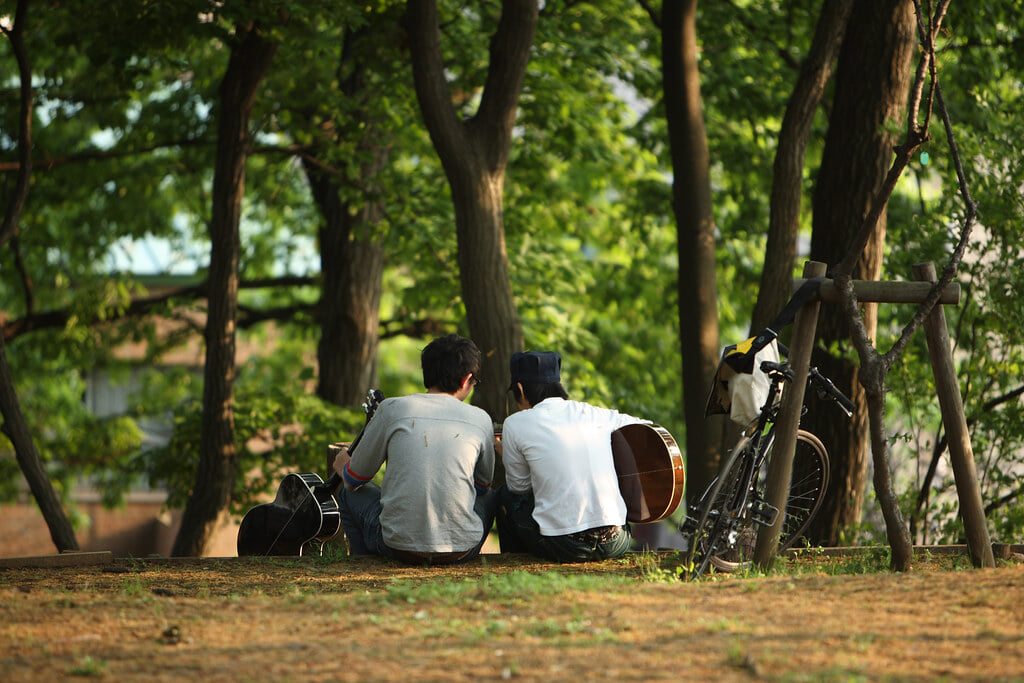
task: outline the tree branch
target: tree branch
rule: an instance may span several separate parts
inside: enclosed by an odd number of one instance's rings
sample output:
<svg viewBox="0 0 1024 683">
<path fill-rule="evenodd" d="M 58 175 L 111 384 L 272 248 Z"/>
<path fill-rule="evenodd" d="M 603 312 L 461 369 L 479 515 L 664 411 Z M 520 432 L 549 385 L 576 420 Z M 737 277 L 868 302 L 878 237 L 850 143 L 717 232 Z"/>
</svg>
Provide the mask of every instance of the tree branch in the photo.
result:
<svg viewBox="0 0 1024 683">
<path fill-rule="evenodd" d="M 203 299 L 206 294 L 206 282 L 193 285 L 172 288 L 158 295 L 133 299 L 128 305 L 116 311 L 106 311 L 102 317 L 97 317 L 83 324 L 91 325 L 144 317 L 176 300 L 193 301 Z M 46 312 L 30 314 L 4 324 L 2 337 L 6 343 L 26 334 L 47 329 L 60 329 L 66 326 L 73 315 L 81 316 L 67 309 L 61 309 Z M 302 315 L 320 316 L 320 303 L 290 305 L 262 309 L 240 306 L 237 326 L 241 329 L 248 329 L 267 321 L 294 321 Z M 380 335 L 382 339 L 404 336 L 415 338 L 425 338 L 439 335 L 456 324 L 452 321 L 441 320 L 434 318 L 408 319 L 400 317 L 380 322 Z M 288 277 L 253 280 L 240 282 L 239 289 L 248 289 L 319 286 L 319 278 L 290 276 Z"/>
<path fill-rule="evenodd" d="M 909 341 L 910 336 L 923 322 L 938 300 L 939 293 L 952 278 L 962 252 L 955 251 L 939 279 L 893 347 L 884 355 L 879 354 L 868 335 L 852 285 L 851 274 L 874 233 L 898 180 L 907 166 L 914 151 L 928 139 L 931 108 L 934 98 L 939 95 L 940 110 L 945 111 L 934 67 L 934 38 L 944 16 L 947 0 L 943 0 L 926 30 L 919 0 L 914 0 L 919 38 L 923 52 L 918 64 L 909 103 L 906 138 L 895 150 L 895 158 L 852 245 L 838 266 L 835 275 L 836 284 L 842 293 L 844 312 L 851 330 L 850 334 L 861 364 L 860 382 L 867 396 L 875 490 L 881 506 L 892 551 L 892 567 L 901 571 L 909 570 L 912 548 L 908 529 L 904 526 L 889 474 L 890 457 L 885 430 L 885 376 Z M 920 110 L 926 76 L 930 78 L 925 115 L 922 122 Z M 973 209 L 969 206 L 961 241 L 970 231 L 973 221 Z M 955 158 L 958 154 L 954 145 L 950 147 Z M 953 139 L 947 123 L 947 139 Z"/>
<path fill-rule="evenodd" d="M 102 319 L 96 318 L 85 323 L 92 324 L 144 316 L 174 300 L 193 300 L 206 297 L 206 281 L 193 285 L 171 288 L 155 296 L 134 298 L 130 303 L 119 311 L 105 313 Z M 65 327 L 73 314 L 69 309 L 59 309 L 40 313 L 29 313 L 4 325 L 3 335 L 5 342 L 9 342 L 24 334 L 45 329 L 57 329 Z M 311 277 L 289 276 L 280 278 L 262 279 L 240 282 L 239 289 L 251 289 L 308 286 L 319 286 L 319 279 Z"/>
<path fill-rule="evenodd" d="M 212 146 L 214 142 L 202 139 L 184 139 L 165 141 L 149 146 L 125 149 L 98 150 L 57 157 L 44 157 L 42 161 L 34 161 L 35 170 L 46 171 L 61 166 L 86 162 L 122 159 L 151 153 L 162 149 L 191 147 Z M 268 155 L 273 154 L 294 155 L 307 158 L 329 172 L 340 175 L 340 171 L 312 157 L 310 146 L 295 144 L 288 145 L 265 145 L 253 146 L 252 155 Z M 18 172 L 24 162 L 0 162 L 0 173 Z"/>
</svg>

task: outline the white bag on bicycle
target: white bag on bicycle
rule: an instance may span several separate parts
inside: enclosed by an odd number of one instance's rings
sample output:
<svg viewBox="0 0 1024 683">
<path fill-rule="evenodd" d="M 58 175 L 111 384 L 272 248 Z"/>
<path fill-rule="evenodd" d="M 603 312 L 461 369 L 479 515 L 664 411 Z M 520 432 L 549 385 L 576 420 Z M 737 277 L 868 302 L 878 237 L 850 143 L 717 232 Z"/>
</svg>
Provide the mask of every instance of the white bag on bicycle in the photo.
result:
<svg viewBox="0 0 1024 683">
<path fill-rule="evenodd" d="M 776 362 L 780 359 L 777 342 L 773 340 L 754 354 L 750 371 L 737 371 L 725 358 L 738 352 L 742 353 L 743 344 L 726 346 L 723 350 L 722 359 L 717 370 L 706 410 L 706 415 L 728 413 L 731 420 L 744 427 L 756 419 L 768 396 L 770 379 L 760 368 L 761 362 L 766 360 Z"/>
</svg>

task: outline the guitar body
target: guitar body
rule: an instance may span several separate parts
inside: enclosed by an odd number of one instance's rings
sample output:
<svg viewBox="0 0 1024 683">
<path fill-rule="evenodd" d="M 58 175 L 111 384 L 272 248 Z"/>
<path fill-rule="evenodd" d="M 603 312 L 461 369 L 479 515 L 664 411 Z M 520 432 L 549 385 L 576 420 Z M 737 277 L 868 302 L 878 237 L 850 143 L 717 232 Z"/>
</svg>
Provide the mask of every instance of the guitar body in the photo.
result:
<svg viewBox="0 0 1024 683">
<path fill-rule="evenodd" d="M 318 474 L 291 474 L 284 478 L 272 502 L 253 507 L 245 514 L 240 525 L 237 540 L 238 556 L 301 556 L 306 548 L 322 552 L 322 543 L 337 534 L 341 528 L 340 512 L 334 493 L 342 484 L 341 476 L 334 472 L 325 483 Z M 379 390 L 370 390 L 363 406 L 368 422 L 376 408 L 385 398 Z M 349 447 L 350 452 L 356 448 L 366 424 Z"/>
<path fill-rule="evenodd" d="M 657 425 L 647 424 L 630 424 L 612 433 L 612 449 L 620 490 L 627 507 L 627 521 L 644 524 L 658 521 L 672 514 L 682 501 L 685 489 L 685 471 L 681 452 L 675 440 L 667 430 Z"/>
<path fill-rule="evenodd" d="M 313 546 L 312 541 L 322 542 L 336 534 L 341 526 L 340 514 L 337 503 L 318 474 L 298 474 L 292 473 L 283 478 L 274 501 L 251 508 L 243 518 L 238 532 L 237 549 L 239 556 L 301 556 L 305 548 Z"/>
</svg>

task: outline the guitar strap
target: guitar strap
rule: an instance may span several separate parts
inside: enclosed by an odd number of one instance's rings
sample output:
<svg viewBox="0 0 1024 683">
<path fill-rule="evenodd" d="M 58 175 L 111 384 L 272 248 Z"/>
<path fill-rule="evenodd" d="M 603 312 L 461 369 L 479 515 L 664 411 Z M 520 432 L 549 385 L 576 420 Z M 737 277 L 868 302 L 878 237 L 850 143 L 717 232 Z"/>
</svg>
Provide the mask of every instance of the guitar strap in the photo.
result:
<svg viewBox="0 0 1024 683">
<path fill-rule="evenodd" d="M 281 526 L 280 530 L 273 540 L 268 546 L 264 556 L 269 556 L 270 552 L 274 549 L 284 533 L 289 527 L 297 514 L 301 506 L 295 505 L 287 521 Z"/>
</svg>

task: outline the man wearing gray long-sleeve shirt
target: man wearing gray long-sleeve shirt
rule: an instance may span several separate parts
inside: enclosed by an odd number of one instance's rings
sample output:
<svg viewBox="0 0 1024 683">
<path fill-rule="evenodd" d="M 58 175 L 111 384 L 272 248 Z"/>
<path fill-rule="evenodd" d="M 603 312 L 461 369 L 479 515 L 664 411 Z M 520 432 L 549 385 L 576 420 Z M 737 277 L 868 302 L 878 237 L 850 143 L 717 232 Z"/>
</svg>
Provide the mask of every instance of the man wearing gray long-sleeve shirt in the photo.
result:
<svg viewBox="0 0 1024 683">
<path fill-rule="evenodd" d="M 426 393 L 387 399 L 375 410 L 350 458 L 347 449 L 342 449 L 333 465 L 346 482 L 337 499 L 351 554 L 378 554 L 409 562 L 439 564 L 464 561 L 477 556 L 492 526 L 496 505 L 495 493 L 490 490 L 495 460 L 493 423 L 485 411 L 464 402 L 477 382 L 481 360 L 480 351 L 471 340 L 453 334 L 431 341 L 421 355 Z M 381 487 L 370 481 L 386 461 Z"/>
</svg>

